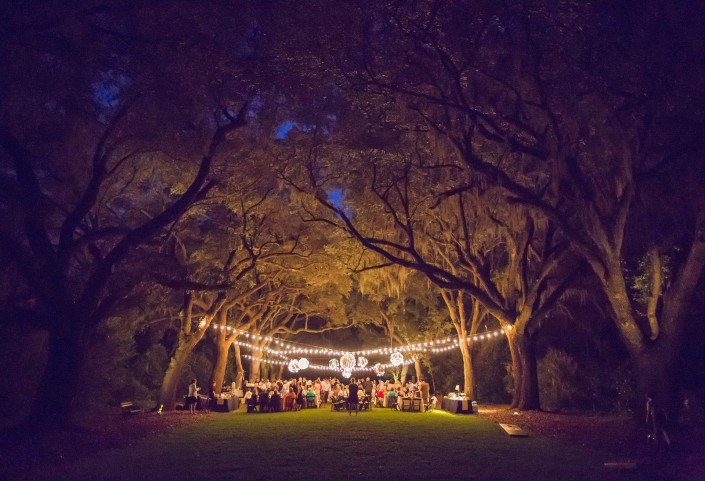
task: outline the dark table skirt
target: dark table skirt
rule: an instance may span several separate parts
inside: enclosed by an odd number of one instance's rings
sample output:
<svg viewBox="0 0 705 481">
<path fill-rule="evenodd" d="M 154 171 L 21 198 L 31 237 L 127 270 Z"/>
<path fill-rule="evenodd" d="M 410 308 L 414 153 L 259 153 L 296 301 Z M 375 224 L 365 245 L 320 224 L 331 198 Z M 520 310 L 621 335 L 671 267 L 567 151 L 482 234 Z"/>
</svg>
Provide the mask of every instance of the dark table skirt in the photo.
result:
<svg viewBox="0 0 705 481">
<path fill-rule="evenodd" d="M 472 401 L 470 400 L 444 398 L 442 402 L 442 409 L 451 413 L 456 414 L 473 414 L 473 410 Z"/>
</svg>

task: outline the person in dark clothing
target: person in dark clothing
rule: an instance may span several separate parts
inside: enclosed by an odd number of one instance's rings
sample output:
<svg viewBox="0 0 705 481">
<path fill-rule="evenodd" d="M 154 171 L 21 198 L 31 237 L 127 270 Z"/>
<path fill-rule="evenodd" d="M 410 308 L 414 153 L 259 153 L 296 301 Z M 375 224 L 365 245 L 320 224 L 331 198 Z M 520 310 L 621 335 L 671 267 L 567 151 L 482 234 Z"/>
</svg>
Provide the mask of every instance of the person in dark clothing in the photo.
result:
<svg viewBox="0 0 705 481">
<path fill-rule="evenodd" d="M 254 392 L 248 392 L 249 397 L 246 396 L 246 400 L 247 410 L 248 413 L 253 413 L 257 411 L 258 400 L 257 387 L 256 389 L 255 387 Z"/>
<path fill-rule="evenodd" d="M 216 383 L 217 382 L 213 381 L 210 388 L 209 389 L 209 396 L 208 405 L 210 410 L 215 410 L 216 404 L 217 403 L 216 398 L 217 398 L 216 393 Z"/>
<path fill-rule="evenodd" d="M 351 379 L 351 382 L 348 387 L 349 392 L 348 399 L 347 399 L 349 415 L 351 415 L 352 409 L 354 408 L 357 417 L 359 400 L 358 391 L 359 387 L 358 386 L 354 379 Z"/>
<path fill-rule="evenodd" d="M 364 383 L 364 391 L 366 396 L 372 396 L 374 384 L 373 383 L 369 377 L 367 377 Z"/>
<path fill-rule="evenodd" d="M 272 412 L 280 412 L 281 410 L 281 401 L 282 399 L 279 393 L 278 389 L 274 388 L 272 395 L 269 400 L 269 411 Z"/>
<path fill-rule="evenodd" d="M 304 392 L 302 387 L 298 385 L 298 388 L 296 400 L 296 410 L 298 411 L 302 409 L 304 405 L 305 401 Z"/>
<path fill-rule="evenodd" d="M 269 400 L 269 396 L 267 392 L 263 390 L 262 390 L 260 394 L 259 395 L 259 408 L 261 413 L 263 412 L 267 412 L 268 410 Z"/>
<path fill-rule="evenodd" d="M 670 447 L 671 441 L 669 436 L 664 427 L 667 421 L 667 417 L 664 409 L 660 407 L 652 393 L 647 393 L 646 398 L 646 422 L 651 430 L 651 434 L 649 435 L 649 439 L 655 442 L 659 446 L 662 440 L 665 442 L 666 446 Z"/>
</svg>

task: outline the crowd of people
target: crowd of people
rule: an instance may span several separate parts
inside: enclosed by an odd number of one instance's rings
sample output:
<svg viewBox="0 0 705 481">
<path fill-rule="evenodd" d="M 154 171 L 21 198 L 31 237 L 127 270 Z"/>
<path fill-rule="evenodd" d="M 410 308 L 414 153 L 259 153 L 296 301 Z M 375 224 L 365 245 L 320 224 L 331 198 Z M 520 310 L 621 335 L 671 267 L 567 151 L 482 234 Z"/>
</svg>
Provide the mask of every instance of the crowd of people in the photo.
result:
<svg viewBox="0 0 705 481">
<path fill-rule="evenodd" d="M 397 399 L 404 397 L 419 397 L 426 406 L 430 400 L 430 385 L 421 378 L 418 382 L 414 380 L 404 383 L 398 381 L 366 378 L 352 379 L 346 382 L 333 377 L 310 379 L 299 377 L 300 378 L 270 380 L 262 378 L 256 382 L 243 382 L 244 401 L 248 412 L 264 412 L 295 411 L 305 408 L 317 408 L 328 403 L 349 407 L 356 404 L 373 405 L 380 407 L 398 407 Z M 188 387 L 188 393 L 185 400 L 185 408 L 195 415 L 202 389 L 197 386 L 196 378 L 192 380 Z M 208 391 L 209 400 L 215 400 L 215 382 Z M 211 403 L 205 402 L 206 409 Z M 233 382 L 232 391 L 236 388 Z"/>
<path fill-rule="evenodd" d="M 348 407 L 357 404 L 375 405 L 379 407 L 398 407 L 396 400 L 402 397 L 419 397 L 425 405 L 430 402 L 430 386 L 424 379 L 403 383 L 390 380 L 373 380 L 368 377 L 351 380 L 347 383 L 335 378 L 318 378 L 314 380 L 301 377 L 287 380 L 281 379 L 274 381 L 262 379 L 254 383 L 247 383 L 244 387 L 244 397 L 248 412 L 264 412 L 293 411 L 305 408 L 317 408 L 328 403 L 336 405 L 344 404 Z"/>
</svg>

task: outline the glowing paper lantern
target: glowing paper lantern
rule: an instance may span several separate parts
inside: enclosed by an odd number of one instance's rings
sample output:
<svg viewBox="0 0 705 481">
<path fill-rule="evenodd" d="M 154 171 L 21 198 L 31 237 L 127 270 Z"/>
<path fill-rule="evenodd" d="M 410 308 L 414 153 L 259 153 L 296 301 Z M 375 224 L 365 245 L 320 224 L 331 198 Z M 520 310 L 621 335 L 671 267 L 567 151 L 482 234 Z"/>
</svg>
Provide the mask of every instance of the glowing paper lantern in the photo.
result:
<svg viewBox="0 0 705 481">
<path fill-rule="evenodd" d="M 383 375 L 385 370 L 381 365 L 380 363 L 376 363 L 373 367 L 373 369 L 377 376 L 379 376 Z"/>
<path fill-rule="evenodd" d="M 298 365 L 300 370 L 306 369 L 308 368 L 310 364 L 308 359 L 306 358 L 300 358 L 298 361 Z"/>
<path fill-rule="evenodd" d="M 289 372 L 295 373 L 298 372 L 300 368 L 299 365 L 299 361 L 295 359 L 291 359 L 288 365 Z"/>
<path fill-rule="evenodd" d="M 358 356 L 357 363 L 359 368 L 364 368 L 366 367 L 368 363 L 368 359 L 362 356 L 360 356 L 359 358 Z"/>
<path fill-rule="evenodd" d="M 344 369 L 342 372 L 342 376 L 345 378 L 350 378 L 352 374 L 352 370 L 350 370 Z"/>
<path fill-rule="evenodd" d="M 396 351 L 391 354 L 390 359 L 390 363 L 394 366 L 400 366 L 404 361 L 403 355 L 398 351 Z"/>
<path fill-rule="evenodd" d="M 350 372 L 354 368 L 356 364 L 356 360 L 354 355 L 351 353 L 345 353 L 340 359 L 340 365 L 343 370 L 344 371 L 349 370 Z"/>
<path fill-rule="evenodd" d="M 337 359 L 331 359 L 329 362 L 329 368 L 332 370 L 339 370 L 339 363 Z"/>
</svg>

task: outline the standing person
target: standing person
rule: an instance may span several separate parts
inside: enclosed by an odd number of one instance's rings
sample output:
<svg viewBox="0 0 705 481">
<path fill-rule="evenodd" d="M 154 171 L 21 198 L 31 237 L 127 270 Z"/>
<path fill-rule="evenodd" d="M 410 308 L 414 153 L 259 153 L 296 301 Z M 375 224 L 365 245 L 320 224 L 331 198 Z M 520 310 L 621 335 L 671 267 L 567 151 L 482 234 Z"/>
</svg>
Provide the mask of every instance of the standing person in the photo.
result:
<svg viewBox="0 0 705 481">
<path fill-rule="evenodd" d="M 194 377 L 188 387 L 188 395 L 186 401 L 187 405 L 189 406 L 189 410 L 191 414 L 195 414 L 197 404 L 198 400 L 197 396 L 199 389 L 196 384 L 196 380 Z"/>
<path fill-rule="evenodd" d="M 418 389 L 421 395 L 423 405 L 429 404 L 430 400 L 430 385 L 423 377 L 419 377 Z"/>
<path fill-rule="evenodd" d="M 371 380 L 370 377 L 367 377 L 363 385 L 364 389 L 365 396 L 369 398 L 370 400 L 372 397 L 374 384 Z"/>
<path fill-rule="evenodd" d="M 320 408 L 321 403 L 322 385 L 320 378 L 317 378 L 314 382 L 313 386 L 313 390 L 315 394 L 316 398 L 316 406 Z"/>
<path fill-rule="evenodd" d="M 650 391 L 646 396 L 646 422 L 651 428 L 651 433 L 648 438 L 657 443 L 659 446 L 662 438 L 669 448 L 670 446 L 670 438 L 665 430 L 664 425 L 667 420 L 665 411 L 660 407 L 655 399 L 653 394 Z"/>
<path fill-rule="evenodd" d="M 296 391 L 297 395 L 296 400 L 296 410 L 299 411 L 304 407 L 305 400 L 303 384 L 300 380 L 296 387 Z"/>
<path fill-rule="evenodd" d="M 331 388 L 331 383 L 329 379 L 328 378 L 324 378 L 321 384 L 321 398 L 322 404 L 326 404 L 327 403 Z"/>
<path fill-rule="evenodd" d="M 348 387 L 349 392 L 347 397 L 349 416 L 354 406 L 357 417 L 359 400 L 358 393 L 358 386 L 353 377 Z"/>
<path fill-rule="evenodd" d="M 216 383 L 214 380 L 209 390 L 209 397 L 206 410 L 210 409 L 215 410 L 216 404 L 217 403 L 216 398 Z"/>
</svg>

